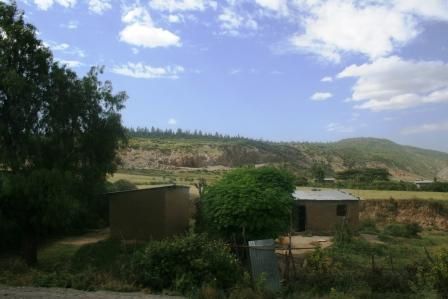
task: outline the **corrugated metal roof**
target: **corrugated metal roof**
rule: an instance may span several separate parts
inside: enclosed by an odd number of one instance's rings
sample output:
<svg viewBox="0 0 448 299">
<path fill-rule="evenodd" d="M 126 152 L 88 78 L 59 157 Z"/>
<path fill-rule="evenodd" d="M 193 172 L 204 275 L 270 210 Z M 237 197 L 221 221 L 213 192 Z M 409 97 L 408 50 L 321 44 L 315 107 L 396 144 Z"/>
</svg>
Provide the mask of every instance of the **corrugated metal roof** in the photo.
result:
<svg viewBox="0 0 448 299">
<path fill-rule="evenodd" d="M 296 190 L 293 194 L 294 198 L 297 200 L 326 200 L 324 201 L 333 200 L 337 201 L 342 200 L 359 200 L 359 199 L 350 194 L 340 190 L 327 190 L 329 189 L 322 190 L 318 189 L 320 190 Z"/>
</svg>

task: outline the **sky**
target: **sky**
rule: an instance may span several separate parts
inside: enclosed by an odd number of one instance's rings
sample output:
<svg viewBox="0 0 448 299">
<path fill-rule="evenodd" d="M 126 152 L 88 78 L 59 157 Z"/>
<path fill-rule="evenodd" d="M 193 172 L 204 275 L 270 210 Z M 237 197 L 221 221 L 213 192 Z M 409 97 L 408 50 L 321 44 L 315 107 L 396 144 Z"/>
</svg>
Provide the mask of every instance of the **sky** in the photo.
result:
<svg viewBox="0 0 448 299">
<path fill-rule="evenodd" d="M 122 113 L 124 124 L 129 127 L 151 127 L 198 130 L 277 141 L 332 141 L 354 137 L 372 137 L 385 138 L 401 143 L 448 152 L 448 0 L 164 0 L 17 0 L 18 7 L 23 10 L 27 21 L 35 25 L 40 39 L 52 50 L 55 58 L 82 76 L 93 66 L 105 66 L 101 80 L 111 80 L 116 91 L 126 90 L 129 98 Z"/>
</svg>

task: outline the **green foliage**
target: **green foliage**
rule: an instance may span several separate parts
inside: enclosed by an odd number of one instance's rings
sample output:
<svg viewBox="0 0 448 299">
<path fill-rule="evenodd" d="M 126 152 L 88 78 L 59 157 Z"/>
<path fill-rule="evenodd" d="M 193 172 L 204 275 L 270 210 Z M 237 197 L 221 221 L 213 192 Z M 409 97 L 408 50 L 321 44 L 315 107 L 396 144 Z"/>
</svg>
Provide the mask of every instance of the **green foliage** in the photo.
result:
<svg viewBox="0 0 448 299">
<path fill-rule="evenodd" d="M 333 239 L 335 243 L 336 246 L 340 246 L 351 242 L 353 238 L 353 233 L 349 226 L 344 222 L 341 223 L 336 225 L 335 230 L 335 234 Z"/>
<path fill-rule="evenodd" d="M 372 234 L 376 234 L 380 231 L 379 230 L 376 224 L 376 221 L 372 219 L 363 219 L 365 220 L 361 220 L 360 223 L 358 231 L 361 233 Z"/>
<path fill-rule="evenodd" d="M 102 72 L 102 68 L 93 68 L 81 79 L 72 71 L 54 61 L 51 53 L 37 37 L 35 28 L 24 21 L 23 15 L 17 8 L 14 2 L 10 5 L 0 2 L 0 27 L 2 31 L 0 38 L 0 164 L 3 169 L 7 169 L 0 193 L 0 208 L 3 212 L 1 216 L 15 223 L 23 240 L 25 256 L 30 264 L 36 262 L 36 254 L 37 242 L 42 233 L 61 228 L 83 228 L 87 225 L 97 225 L 97 219 L 104 217 L 104 202 L 96 196 L 102 192 L 106 176 L 116 170 L 118 161 L 117 150 L 125 139 L 124 129 L 121 124 L 120 112 L 127 97 L 125 93 L 113 94 L 111 82 L 99 82 L 98 77 Z"/>
<path fill-rule="evenodd" d="M 448 298 L 448 249 L 443 249 L 436 257 L 431 267 L 430 273 L 432 281 L 434 287 L 442 298 Z"/>
<path fill-rule="evenodd" d="M 241 279 L 242 271 L 235 257 L 230 250 L 223 242 L 211 240 L 204 235 L 200 234 L 192 234 L 182 237 L 176 237 L 172 239 L 159 241 L 152 241 L 143 249 L 139 251 L 132 257 L 129 275 L 138 283 L 144 286 L 155 290 L 170 289 L 179 291 L 183 293 L 189 293 L 200 287 L 204 284 L 226 289 L 232 287 Z"/>
<path fill-rule="evenodd" d="M 133 190 L 138 189 L 138 187 L 136 185 L 129 181 L 124 179 L 120 179 L 113 183 L 107 182 L 106 185 L 106 191 L 109 192 L 115 192 Z"/>
<path fill-rule="evenodd" d="M 418 188 L 414 183 L 401 181 L 356 181 L 350 180 L 348 181 L 336 181 L 335 187 L 339 188 L 350 189 L 378 190 L 386 190 L 407 191 L 424 191 Z"/>
<path fill-rule="evenodd" d="M 260 168 L 242 168 L 233 170 L 224 175 L 222 179 L 215 184 L 207 188 L 202 200 L 202 210 L 208 229 L 231 241 L 234 236 L 239 241 L 264 238 L 276 237 L 288 229 L 291 210 L 293 202 L 292 193 L 295 189 L 293 176 L 286 171 L 270 167 Z"/>
<path fill-rule="evenodd" d="M 382 234 L 388 236 L 398 237 L 413 238 L 418 237 L 418 235 L 422 230 L 421 226 L 419 224 L 415 223 L 399 224 L 401 223 L 393 223 L 385 226 L 383 231 Z"/>
<path fill-rule="evenodd" d="M 325 171 L 326 169 L 325 164 L 324 164 L 320 162 L 314 162 L 311 167 L 310 171 L 312 176 L 315 181 L 320 183 L 324 182 L 325 175 Z"/>
<path fill-rule="evenodd" d="M 442 192 L 448 192 L 448 183 L 446 182 L 434 182 L 434 183 L 426 185 L 422 185 L 420 188 L 421 191 L 425 191 Z"/>
<path fill-rule="evenodd" d="M 359 169 L 351 169 L 340 172 L 337 173 L 336 177 L 341 180 L 348 180 L 360 182 L 384 181 L 388 181 L 390 174 L 387 169 L 381 168 L 361 168 Z"/>
</svg>

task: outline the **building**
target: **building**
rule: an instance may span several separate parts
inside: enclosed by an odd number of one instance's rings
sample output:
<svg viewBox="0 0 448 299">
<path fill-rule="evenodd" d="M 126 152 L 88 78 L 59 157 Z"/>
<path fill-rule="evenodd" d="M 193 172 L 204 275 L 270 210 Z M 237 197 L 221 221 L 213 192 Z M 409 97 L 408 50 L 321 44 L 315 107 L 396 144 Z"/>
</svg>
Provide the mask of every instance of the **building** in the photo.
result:
<svg viewBox="0 0 448 299">
<path fill-rule="evenodd" d="M 189 187 L 169 185 L 143 189 L 108 193 L 107 195 L 109 202 L 109 214 L 111 237 L 115 239 L 128 240 L 157 240 L 185 232 L 188 228 L 191 211 L 191 205 L 189 195 Z"/>
<path fill-rule="evenodd" d="M 332 177 L 325 177 L 323 180 L 324 183 L 335 183 L 336 181 L 336 179 Z"/>
<path fill-rule="evenodd" d="M 416 188 L 421 188 L 423 186 L 427 186 L 435 183 L 433 182 L 435 181 L 429 180 L 417 180 L 413 182 L 415 183 L 414 184 L 418 187 Z"/>
<path fill-rule="evenodd" d="M 359 222 L 359 199 L 348 193 L 338 190 L 334 190 L 328 189 L 324 190 L 318 189 L 310 190 L 298 190 L 293 193 L 295 201 L 294 213 L 293 218 L 295 229 L 297 231 L 326 232 L 334 231 L 336 225 L 344 222 L 352 227 L 356 227 Z"/>
</svg>

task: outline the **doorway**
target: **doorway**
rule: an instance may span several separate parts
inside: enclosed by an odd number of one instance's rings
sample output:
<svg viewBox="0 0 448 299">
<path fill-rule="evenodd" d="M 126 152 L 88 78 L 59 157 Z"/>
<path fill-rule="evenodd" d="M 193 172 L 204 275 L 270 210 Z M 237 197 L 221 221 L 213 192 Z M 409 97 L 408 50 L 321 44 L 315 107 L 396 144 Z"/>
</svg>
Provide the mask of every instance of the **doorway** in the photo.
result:
<svg viewBox="0 0 448 299">
<path fill-rule="evenodd" d="M 306 207 L 302 205 L 298 206 L 298 230 L 299 232 L 307 230 L 306 229 Z"/>
</svg>

